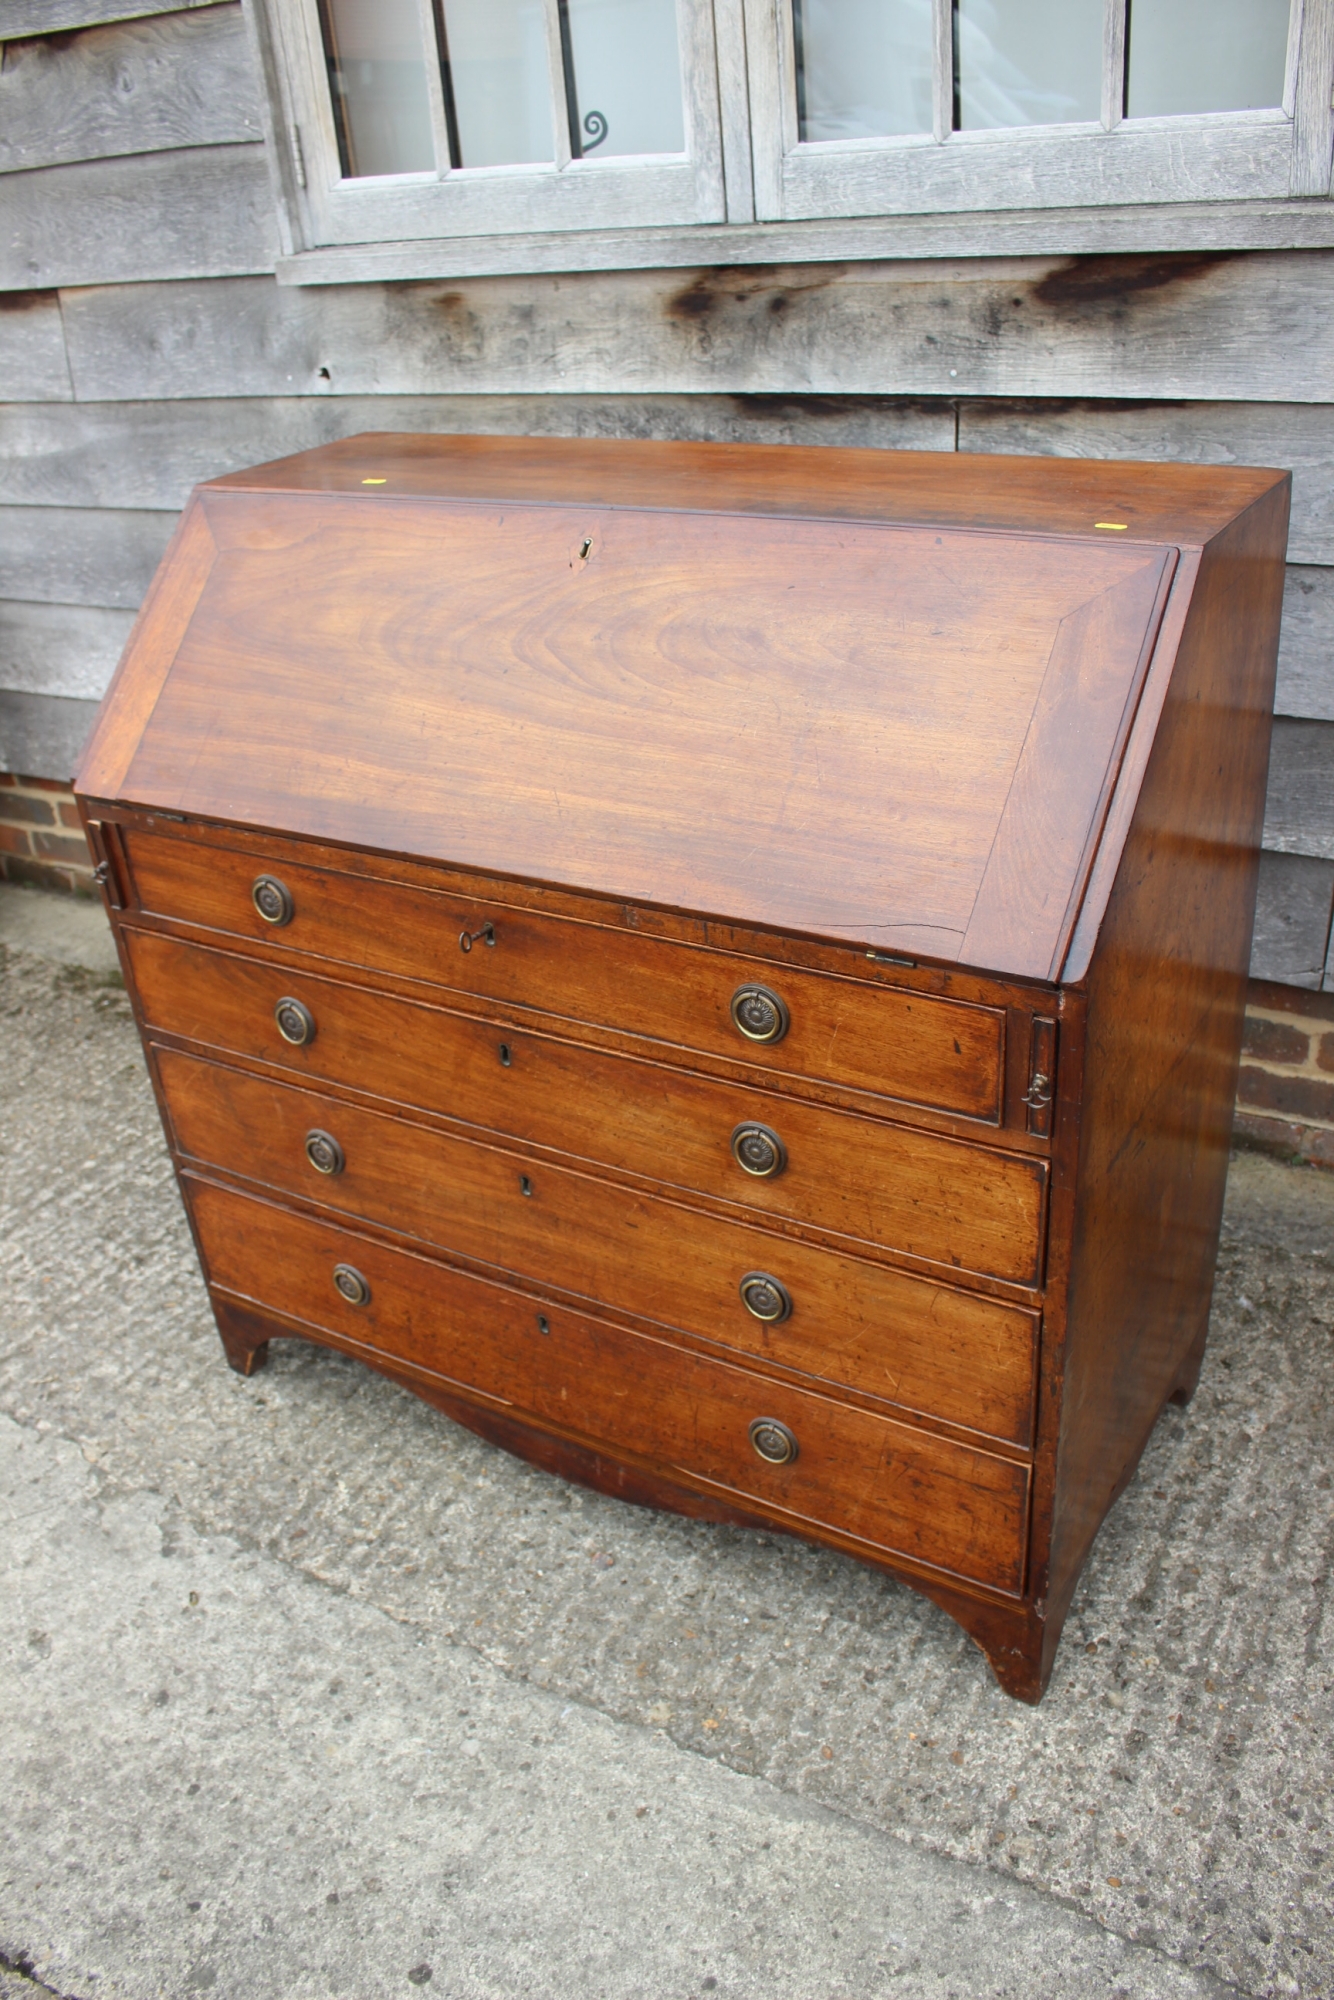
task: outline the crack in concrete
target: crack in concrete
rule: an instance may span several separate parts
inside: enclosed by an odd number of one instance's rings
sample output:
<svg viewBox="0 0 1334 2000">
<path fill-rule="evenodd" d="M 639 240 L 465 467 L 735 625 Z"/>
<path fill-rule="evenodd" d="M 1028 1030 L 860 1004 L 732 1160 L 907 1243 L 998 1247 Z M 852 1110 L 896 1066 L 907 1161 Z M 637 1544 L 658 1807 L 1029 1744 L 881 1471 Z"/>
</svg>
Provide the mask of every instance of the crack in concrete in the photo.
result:
<svg viewBox="0 0 1334 2000">
<path fill-rule="evenodd" d="M 45 1996 L 45 2000 L 83 2000 L 83 1997 L 61 1992 L 45 1983 L 38 1977 L 32 1958 L 22 1950 L 0 1948 L 0 1972 L 23 1981 L 22 1992 Z M 0 2000 L 11 2000 L 11 1996 L 0 1990 Z M 20 2000 L 17 1992 L 12 2000 Z"/>
</svg>

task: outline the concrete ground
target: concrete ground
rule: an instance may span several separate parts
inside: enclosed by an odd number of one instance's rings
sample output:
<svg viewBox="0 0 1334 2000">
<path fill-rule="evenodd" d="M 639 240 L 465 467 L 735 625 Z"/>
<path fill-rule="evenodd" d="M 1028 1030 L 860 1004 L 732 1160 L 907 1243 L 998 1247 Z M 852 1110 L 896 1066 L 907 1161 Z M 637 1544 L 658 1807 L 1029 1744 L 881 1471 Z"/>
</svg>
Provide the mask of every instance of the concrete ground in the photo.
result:
<svg viewBox="0 0 1334 2000">
<path fill-rule="evenodd" d="M 8 1520 L 0 1597 L 0 1998 L 370 2000 L 423 1988 L 451 1999 L 827 2000 L 866 1995 L 1155 2000 L 1160 1996 L 1334 1994 L 1329 1579 L 1334 1528 L 1334 1177 L 1245 1155 L 1235 1160 L 1209 1356 L 1194 1405 L 1165 1415 L 1083 1578 L 1046 1702 L 1028 1711 L 998 1693 L 979 1654 L 933 1606 L 853 1561 L 787 1540 L 656 1516 L 569 1488 L 500 1454 L 346 1358 L 287 1343 L 252 1382 L 227 1370 L 214 1332 L 100 910 L 0 887 L 4 1055 L 0 1182 L 0 1487 Z"/>
</svg>

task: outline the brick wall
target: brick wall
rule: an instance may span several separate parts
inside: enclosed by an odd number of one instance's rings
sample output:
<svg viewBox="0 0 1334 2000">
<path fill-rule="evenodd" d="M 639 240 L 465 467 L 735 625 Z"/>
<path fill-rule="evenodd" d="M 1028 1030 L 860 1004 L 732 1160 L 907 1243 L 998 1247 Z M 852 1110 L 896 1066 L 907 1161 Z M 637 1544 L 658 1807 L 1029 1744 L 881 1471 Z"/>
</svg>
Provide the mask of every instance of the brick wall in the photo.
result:
<svg viewBox="0 0 1334 2000">
<path fill-rule="evenodd" d="M 1316 993 L 1271 982 L 1251 981 L 1235 1125 L 1238 1143 L 1334 1168 L 1334 993 Z M 92 867 L 70 790 L 54 781 L 0 774 L 0 879 L 31 883 L 66 893 L 95 894 Z"/>
<path fill-rule="evenodd" d="M 91 860 L 70 789 L 55 781 L 0 773 L 0 880 L 31 883 L 65 893 L 95 894 Z"/>
<path fill-rule="evenodd" d="M 1243 1143 L 1334 1168 L 1334 995 L 1252 980 L 1250 989 L 1235 1128 L 1236 1137 Z"/>
</svg>

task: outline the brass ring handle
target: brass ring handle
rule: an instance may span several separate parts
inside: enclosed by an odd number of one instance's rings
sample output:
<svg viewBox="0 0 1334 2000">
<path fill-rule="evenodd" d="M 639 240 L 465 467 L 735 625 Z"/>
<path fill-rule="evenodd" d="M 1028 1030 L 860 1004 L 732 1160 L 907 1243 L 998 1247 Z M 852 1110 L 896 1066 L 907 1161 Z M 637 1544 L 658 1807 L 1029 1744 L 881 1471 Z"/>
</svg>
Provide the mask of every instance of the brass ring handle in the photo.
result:
<svg viewBox="0 0 1334 2000">
<path fill-rule="evenodd" d="M 307 1133 L 304 1144 L 304 1149 L 308 1162 L 321 1175 L 332 1176 L 340 1174 L 345 1168 L 345 1155 L 339 1142 L 329 1133 L 316 1127 Z"/>
<path fill-rule="evenodd" d="M 757 1455 L 768 1463 L 774 1465 L 790 1464 L 798 1458 L 799 1446 L 795 1435 L 785 1424 L 774 1418 L 761 1417 L 753 1420 L 748 1427 L 749 1440 Z"/>
<path fill-rule="evenodd" d="M 357 1307 L 363 1307 L 369 1304 L 371 1297 L 371 1289 L 367 1280 L 355 1267 L 345 1263 L 340 1263 L 335 1266 L 332 1274 L 334 1287 L 346 1302 Z"/>
<path fill-rule="evenodd" d="M 753 1043 L 769 1045 L 781 1041 L 788 1031 L 790 1024 L 789 1010 L 780 995 L 762 984 L 747 984 L 738 988 L 732 997 L 730 1011 L 733 1024 L 744 1038 Z"/>
<path fill-rule="evenodd" d="M 316 1024 L 313 1016 L 300 1000 L 285 995 L 277 1003 L 274 1010 L 274 1017 L 280 1033 L 287 1042 L 295 1046 L 308 1046 L 316 1036 Z"/>
<path fill-rule="evenodd" d="M 280 879 L 268 874 L 260 874 L 252 884 L 251 899 L 254 907 L 261 918 L 276 929 L 289 924 L 295 914 L 294 901 L 288 888 Z"/>
<path fill-rule="evenodd" d="M 774 1178 L 783 1172 L 787 1164 L 787 1152 L 782 1140 L 772 1128 L 758 1122 L 743 1122 L 734 1128 L 730 1141 L 731 1152 L 737 1164 L 747 1175 L 759 1179 Z"/>
<path fill-rule="evenodd" d="M 786 1287 L 776 1278 L 767 1272 L 751 1271 L 741 1279 L 739 1289 L 742 1302 L 753 1317 L 767 1324 L 778 1324 L 787 1320 L 793 1311 L 793 1301 Z"/>
</svg>

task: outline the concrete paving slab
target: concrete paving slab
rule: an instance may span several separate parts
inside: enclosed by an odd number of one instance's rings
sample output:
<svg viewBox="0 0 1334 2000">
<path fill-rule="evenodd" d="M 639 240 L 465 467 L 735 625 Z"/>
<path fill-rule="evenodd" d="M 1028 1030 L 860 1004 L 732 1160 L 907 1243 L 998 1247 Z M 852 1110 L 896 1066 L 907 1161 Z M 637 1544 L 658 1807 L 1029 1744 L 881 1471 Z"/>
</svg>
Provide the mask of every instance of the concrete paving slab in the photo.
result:
<svg viewBox="0 0 1334 2000">
<path fill-rule="evenodd" d="M 588 1706 L 515 1680 L 462 1646 L 441 1641 L 252 1547 L 195 1532 L 159 1494 L 116 1492 L 76 1443 L 0 1419 L 0 1503 L 15 1525 L 0 1598 L 0 1644 L 10 1665 L 0 1747 L 8 1779 L 3 1923 L 39 1977 L 59 1991 L 123 2000 L 204 1992 L 262 2000 L 406 1994 L 414 1984 L 462 2000 L 515 1996 L 723 1995 L 752 2000 L 869 1994 L 1058 1996 L 1119 1991 L 1154 2000 L 1199 2000 L 1218 1984 L 1124 1940 L 1046 1897 L 910 1847 Z"/>
<path fill-rule="evenodd" d="M 431 1963 L 433 1991 L 544 1993 L 642 1993 L 783 1991 L 1152 1994 L 1167 1977 L 1259 1995 L 1334 1993 L 1334 1906 L 1328 1821 L 1334 1675 L 1329 1644 L 1334 1177 L 1241 1155 L 1234 1167 L 1209 1356 L 1196 1403 L 1166 1417 L 1094 1551 L 1046 1703 L 1030 1712 L 998 1693 L 976 1651 L 936 1609 L 851 1561 L 780 1537 L 704 1527 L 588 1496 L 506 1458 L 352 1362 L 296 1344 L 276 1346 L 269 1373 L 244 1383 L 223 1366 L 123 996 L 72 963 L 8 955 L 0 1207 L 0 1406 L 61 1495 L 28 1576 L 55 1605 L 23 1626 L 51 1637 L 47 1706 L 15 1705 L 24 1744 L 40 1711 L 48 1747 L 16 1792 L 0 1897 L 0 1946 L 70 1993 L 179 1994 L 192 1967 L 212 1968 L 218 1993 L 263 1992 L 267 1949 L 293 1993 L 398 1991 L 415 1965 Z M 334 1860 L 387 1842 L 404 1815 L 429 1868 L 404 1863 L 387 1904 L 360 1890 L 369 1949 L 341 1990 L 315 1892 L 343 1894 Z M 221 1887 L 206 1950 L 155 1884 L 175 1856 Z M 422 1712 L 441 1747 L 441 1796 L 426 1810 L 402 1803 Z M 666 1771 L 696 1836 L 643 1847 Z M 215 1785 L 213 1814 L 187 1809 L 171 1786 L 189 1765 Z M 37 1832 L 46 1821 L 65 1830 L 49 1852 L 85 1868 L 57 1891 Z M 1023 1928 L 1039 1910 L 1050 1923 L 1050 1986 Z M 520 1778 L 505 1738 L 540 1735 L 557 1715 Z M 690 1912 L 672 1947 L 639 1919 Z M 580 1939 L 563 1898 L 616 1940 Z M 597 1888 L 575 1880 L 597 1825 Z M 876 1949 L 850 1915 L 907 1943 Z M 289 1930 L 252 1931 L 277 1899 Z M 1115 1965 L 1096 1957 L 1095 1938 L 1135 1952 Z M 941 1897 L 974 1912 L 948 1933 Z M 161 1735 L 170 1712 L 178 1761 L 174 1779 Z M 366 1665 L 322 1677 L 340 1650 Z M 524 1930 L 495 1919 L 495 1905 L 522 1910 Z M 430 1921 L 450 1952 L 415 1944 Z M 800 1978 L 774 1988 L 789 1953 Z M 452 1841 L 467 1865 L 447 1882 Z"/>
<path fill-rule="evenodd" d="M 0 942 L 10 948 L 33 953 L 53 963 L 80 966 L 94 976 L 105 975 L 114 983 L 120 982 L 119 961 L 109 922 L 100 900 L 55 894 L 32 886 L 0 883 Z"/>
</svg>

